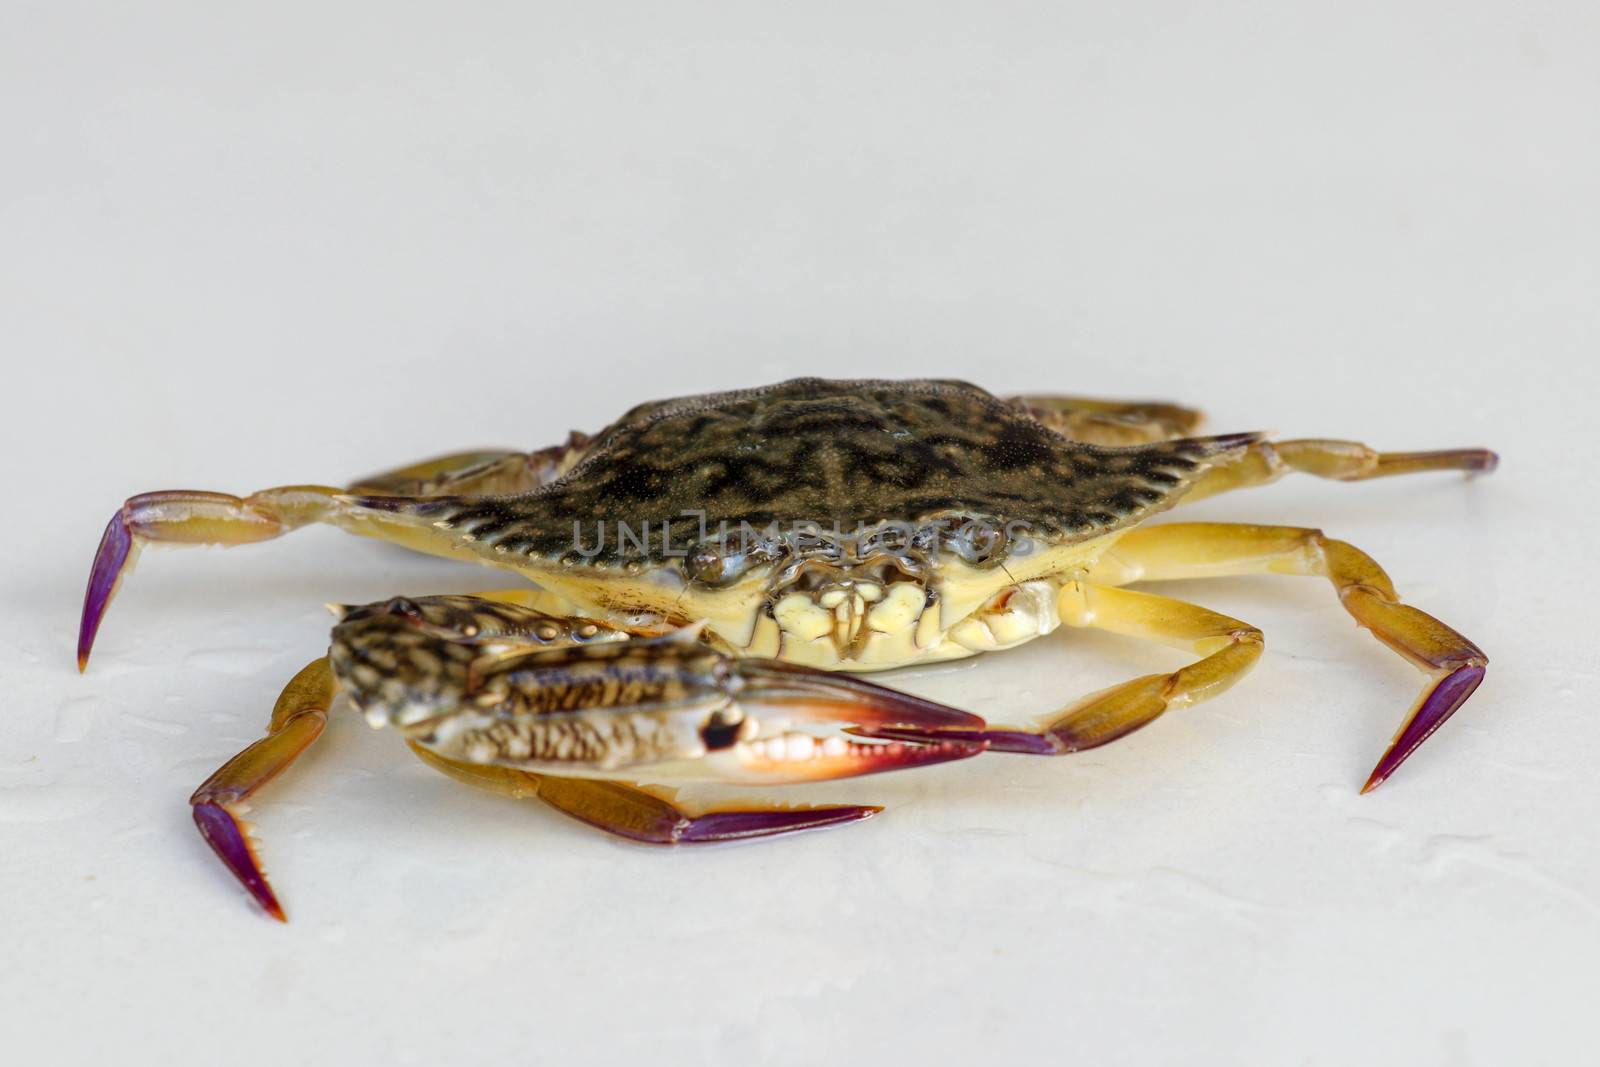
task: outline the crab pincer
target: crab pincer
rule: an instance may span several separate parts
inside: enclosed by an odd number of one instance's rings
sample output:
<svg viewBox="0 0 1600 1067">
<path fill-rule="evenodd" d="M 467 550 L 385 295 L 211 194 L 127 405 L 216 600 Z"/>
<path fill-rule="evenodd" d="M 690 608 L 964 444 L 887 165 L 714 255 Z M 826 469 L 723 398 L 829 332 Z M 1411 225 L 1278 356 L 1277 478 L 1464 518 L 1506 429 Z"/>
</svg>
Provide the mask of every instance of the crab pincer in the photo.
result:
<svg viewBox="0 0 1600 1067">
<path fill-rule="evenodd" d="M 373 724 L 397 726 L 413 743 L 445 759 L 468 764 L 494 764 L 559 776 L 762 784 L 811 782 L 929 765 L 977 755 L 987 747 L 981 740 L 929 736 L 924 742 L 872 737 L 895 728 L 936 734 L 981 731 L 985 720 L 972 714 L 844 674 L 772 660 L 738 659 L 700 642 L 696 626 L 657 637 L 604 641 L 499 655 L 474 662 L 455 679 L 434 670 L 427 699 L 419 698 L 419 687 L 369 669 L 375 663 L 404 664 L 422 647 L 430 663 L 445 658 L 441 651 L 449 642 L 391 616 L 369 616 L 342 623 L 335 631 L 331 660 L 354 700 Z"/>
</svg>

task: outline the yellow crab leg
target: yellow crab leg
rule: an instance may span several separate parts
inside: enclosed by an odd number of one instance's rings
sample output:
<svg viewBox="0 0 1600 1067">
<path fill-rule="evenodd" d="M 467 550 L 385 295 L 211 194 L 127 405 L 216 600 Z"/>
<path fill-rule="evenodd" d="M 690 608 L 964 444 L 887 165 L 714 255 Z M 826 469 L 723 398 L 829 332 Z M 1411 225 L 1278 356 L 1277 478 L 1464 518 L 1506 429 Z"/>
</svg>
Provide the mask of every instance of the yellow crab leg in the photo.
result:
<svg viewBox="0 0 1600 1067">
<path fill-rule="evenodd" d="M 1009 398 L 1008 402 L 1038 421 L 1071 439 L 1092 444 L 1115 447 L 1170 440 L 1194 435 L 1204 419 L 1200 411 L 1164 402 L 1113 400 L 1061 395 L 1025 395 Z"/>
<path fill-rule="evenodd" d="M 378 537 L 430 555 L 474 558 L 459 547 L 459 539 L 441 534 L 431 526 L 403 522 L 357 503 L 354 495 L 376 493 L 422 499 L 447 493 L 475 494 L 518 493 L 549 482 L 577 462 L 588 439 L 576 433 L 565 444 L 532 453 L 477 451 L 451 454 L 360 480 L 345 491 L 324 485 L 290 485 L 241 496 L 197 490 L 167 490 L 130 497 L 105 526 L 83 598 L 83 616 L 78 627 L 78 670 L 85 669 L 106 609 L 145 544 L 237 545 L 268 541 L 310 523 L 326 523 L 366 537 Z"/>
<path fill-rule="evenodd" d="M 1490 473 L 1498 467 L 1498 454 L 1482 447 L 1418 452 L 1380 452 L 1358 442 L 1316 439 L 1297 439 L 1277 441 L 1258 440 L 1248 446 L 1238 459 L 1213 466 L 1183 498 L 1186 503 L 1233 490 L 1268 484 L 1293 471 L 1333 480 L 1351 481 L 1430 471 L 1456 470 L 1470 473 Z"/>
<path fill-rule="evenodd" d="M 986 742 L 992 751 L 1056 755 L 1088 750 L 1114 741 L 1148 724 L 1167 711 L 1188 706 L 1221 694 L 1250 670 L 1263 650 L 1262 631 L 1246 623 L 1184 601 L 1077 581 L 1062 588 L 1059 598 L 1061 621 L 1067 625 L 1101 629 L 1172 646 L 1203 657 L 1177 672 L 1147 675 L 1090 696 L 1060 712 L 1041 728 L 930 729 L 893 729 L 860 733 L 918 741 L 965 739 Z"/>
<path fill-rule="evenodd" d="M 1432 616 L 1402 603 L 1390 579 L 1377 563 L 1354 546 L 1327 537 L 1319 530 L 1293 527 L 1216 523 L 1185 523 L 1135 529 L 1121 537 L 1096 567 L 1095 580 L 1105 582 L 1157 581 L 1261 573 L 1320 576 L 1332 582 L 1345 609 L 1372 634 L 1425 673 L 1430 680 L 1362 789 L 1364 793 L 1377 787 L 1471 696 L 1484 677 L 1488 658 L 1474 643 Z"/>
<path fill-rule="evenodd" d="M 590 442 L 589 436 L 574 432 L 565 443 L 529 453 L 511 450 L 480 450 L 449 454 L 360 479 L 351 485 L 350 492 L 421 497 L 448 495 L 480 496 L 525 492 L 555 479 L 577 462 Z"/>
<path fill-rule="evenodd" d="M 590 439 L 574 432 L 566 443 L 529 453 L 500 450 L 484 450 L 451 454 L 364 478 L 345 489 L 319 485 L 298 485 L 273 488 L 242 497 L 209 491 L 175 490 L 146 493 L 129 498 L 107 524 L 98 548 L 86 591 L 78 643 L 79 670 L 84 669 L 105 611 L 145 543 L 232 546 L 270 540 L 309 523 L 327 523 L 357 534 L 387 540 L 423 553 L 482 561 L 460 547 L 459 539 L 444 535 L 427 525 L 400 521 L 379 509 L 363 507 L 355 495 L 379 493 L 389 498 L 424 498 L 447 494 L 470 496 L 523 492 L 557 478 L 579 460 Z"/>
<path fill-rule="evenodd" d="M 281 921 L 288 921 L 266 877 L 241 818 L 243 801 L 290 766 L 322 733 L 327 723 L 327 711 L 339 688 L 326 657 L 312 661 L 289 682 L 275 704 L 266 735 L 229 760 L 199 787 L 190 798 L 196 825 L 211 848 L 269 915 Z"/>
<path fill-rule="evenodd" d="M 309 523 L 326 522 L 359 534 L 392 541 L 422 552 L 455 557 L 451 540 L 425 527 L 386 521 L 382 513 L 365 513 L 337 488 L 306 485 L 269 489 L 243 498 L 216 492 L 183 490 L 147 493 L 130 498 L 108 522 L 95 557 L 85 594 L 77 651 L 79 670 L 85 669 L 102 618 L 143 545 L 153 543 L 231 546 L 269 540 Z"/>
<path fill-rule="evenodd" d="M 641 842 L 665 845 L 709 843 L 771 836 L 865 820 L 883 809 L 877 806 L 780 807 L 724 808 L 693 816 L 657 792 L 620 781 L 565 778 L 497 765 L 476 764 L 446 758 L 413 741 L 407 744 L 422 761 L 456 780 L 518 799 L 538 799 L 576 819 L 613 834 Z"/>
</svg>

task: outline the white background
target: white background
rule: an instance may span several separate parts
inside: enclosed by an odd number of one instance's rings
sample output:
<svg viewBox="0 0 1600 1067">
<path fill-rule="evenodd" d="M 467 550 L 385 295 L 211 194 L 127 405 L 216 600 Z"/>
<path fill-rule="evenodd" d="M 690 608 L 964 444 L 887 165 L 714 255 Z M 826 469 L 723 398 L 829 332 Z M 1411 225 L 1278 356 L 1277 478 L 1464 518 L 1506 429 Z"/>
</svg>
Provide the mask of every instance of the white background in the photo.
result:
<svg viewBox="0 0 1600 1067">
<path fill-rule="evenodd" d="M 1600 160 L 1600 15 L 1590 2 L 1242 4 L 118 4 L 7 1 L 0 9 L 0 336 L 4 365 L 0 770 L 0 1030 L 13 1063 L 866 1062 L 1573 1063 L 1587 1046 L 1600 930 L 1593 547 Z M 278 687 L 326 642 L 325 601 L 481 588 L 491 576 L 317 529 L 239 551 L 148 552 L 110 614 L 86 677 L 71 662 L 82 585 L 102 524 L 133 491 L 337 481 L 461 446 L 542 446 L 647 399 L 801 375 L 967 376 L 995 390 L 1173 397 L 1209 408 L 1214 429 L 1357 437 L 1391 449 L 1490 444 L 1505 455 L 1500 474 L 1470 483 L 1450 474 L 1349 487 L 1304 479 L 1207 503 L 1192 515 L 1320 525 L 1374 553 L 1408 597 L 1480 641 L 1494 662 L 1480 694 L 1377 794 L 1355 793 L 1417 689 L 1417 675 L 1351 624 L 1322 582 L 1267 578 L 1194 584 L 1182 593 L 1265 628 L 1269 650 L 1247 684 L 1108 748 L 1065 761 L 1006 757 L 789 791 L 794 800 L 884 802 L 890 811 L 863 826 L 746 846 L 670 852 L 623 845 L 541 808 L 470 791 L 431 772 L 350 714 L 255 806 L 269 865 L 293 921 L 282 927 L 257 913 L 193 832 L 185 797 L 216 765 L 259 733 Z M 1045 712 L 1080 692 L 1183 659 L 1115 637 L 1072 632 L 1005 654 L 887 680 L 1001 719 Z"/>
</svg>

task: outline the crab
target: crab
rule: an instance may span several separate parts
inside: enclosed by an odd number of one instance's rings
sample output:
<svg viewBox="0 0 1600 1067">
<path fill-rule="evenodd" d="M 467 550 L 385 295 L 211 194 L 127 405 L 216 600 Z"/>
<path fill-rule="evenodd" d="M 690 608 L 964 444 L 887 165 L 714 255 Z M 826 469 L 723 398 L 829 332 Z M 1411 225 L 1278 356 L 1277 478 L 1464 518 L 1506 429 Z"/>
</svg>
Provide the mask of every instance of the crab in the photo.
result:
<svg viewBox="0 0 1600 1067">
<path fill-rule="evenodd" d="M 1241 620 L 1129 585 L 1258 573 L 1324 577 L 1356 622 L 1427 675 L 1424 688 L 1361 790 L 1376 788 L 1475 691 L 1488 660 L 1471 640 L 1400 599 L 1384 570 L 1361 550 L 1314 529 L 1246 524 L 1148 522 L 1178 504 L 1273 481 L 1291 470 L 1343 481 L 1427 471 L 1490 472 L 1498 459 L 1484 448 L 1386 454 L 1346 440 L 1276 440 L 1252 432 L 1198 437 L 1199 412 L 1170 404 L 1027 395 L 1004 400 L 961 381 L 831 381 L 808 378 L 757 388 L 639 404 L 601 432 L 536 451 L 473 451 L 430 460 L 341 487 L 295 485 L 239 496 L 197 491 L 159 491 L 129 498 L 106 526 L 88 582 L 77 652 L 83 670 L 108 604 L 144 544 L 243 545 L 319 522 L 423 552 L 510 569 L 532 584 L 468 595 L 400 597 L 336 611 L 330 648 L 287 683 L 263 736 L 222 766 L 190 798 L 201 835 L 268 915 L 286 918 L 242 818 L 248 799 L 318 739 L 341 692 L 372 726 L 396 729 L 420 759 L 454 778 L 517 798 L 536 798 L 603 831 L 654 844 L 688 844 L 770 836 L 860 821 L 880 807 L 749 805 L 691 811 L 672 787 L 697 780 L 759 787 L 929 766 L 991 752 L 1061 755 L 1095 748 L 1229 688 L 1262 656 L 1263 632 Z M 1014 648 L 1062 627 L 1092 627 L 1183 648 L 1197 658 L 1183 669 L 1140 677 L 1069 704 L 1036 725 L 1007 725 L 867 681 L 858 674 Z"/>
</svg>

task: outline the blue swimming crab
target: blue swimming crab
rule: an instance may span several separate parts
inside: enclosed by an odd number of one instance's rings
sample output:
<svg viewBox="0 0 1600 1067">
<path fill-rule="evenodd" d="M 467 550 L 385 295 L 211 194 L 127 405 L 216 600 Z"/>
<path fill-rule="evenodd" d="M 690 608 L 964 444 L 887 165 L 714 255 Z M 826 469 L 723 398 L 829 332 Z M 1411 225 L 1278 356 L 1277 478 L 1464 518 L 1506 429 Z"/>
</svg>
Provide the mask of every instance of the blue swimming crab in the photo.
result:
<svg viewBox="0 0 1600 1067">
<path fill-rule="evenodd" d="M 1130 584 L 1257 573 L 1323 576 L 1358 623 L 1427 675 L 1426 685 L 1362 789 L 1376 788 L 1467 699 L 1483 679 L 1488 659 L 1469 639 L 1400 599 L 1384 570 L 1361 550 L 1314 529 L 1240 524 L 1147 522 L 1173 506 L 1300 472 L 1343 481 L 1436 470 L 1491 471 L 1497 457 L 1483 448 L 1386 454 L 1345 440 L 1269 440 L 1255 433 L 1197 437 L 1198 412 L 1174 405 L 1035 395 L 1003 399 L 960 381 L 830 381 L 807 378 L 756 388 L 640 404 L 603 430 L 536 451 L 476 451 L 430 460 L 343 486 L 293 485 L 240 496 L 195 491 L 155 491 L 130 498 L 108 522 L 88 582 L 77 653 L 82 670 L 109 602 L 143 544 L 243 545 L 319 522 L 424 552 L 509 569 L 531 583 L 472 595 L 408 596 L 337 610 L 330 648 L 288 682 L 262 738 L 227 762 L 192 795 L 193 816 L 205 840 L 269 915 L 285 918 L 240 815 L 245 801 L 316 741 L 340 692 L 376 727 L 393 727 L 422 760 L 454 778 L 519 798 L 537 798 L 600 829 L 640 841 L 672 845 L 767 836 L 858 821 L 881 809 L 862 805 L 686 810 L 666 786 L 699 780 L 752 785 L 805 782 L 931 765 L 994 751 L 1057 756 L 1097 747 L 1232 686 L 1262 655 L 1263 633 L 1246 622 Z M 1198 658 L 1189 667 L 1135 679 L 1067 705 L 1040 724 L 1007 726 L 859 678 L 860 673 L 1008 649 L 1065 626 L 1098 628 L 1183 648 Z"/>
</svg>

